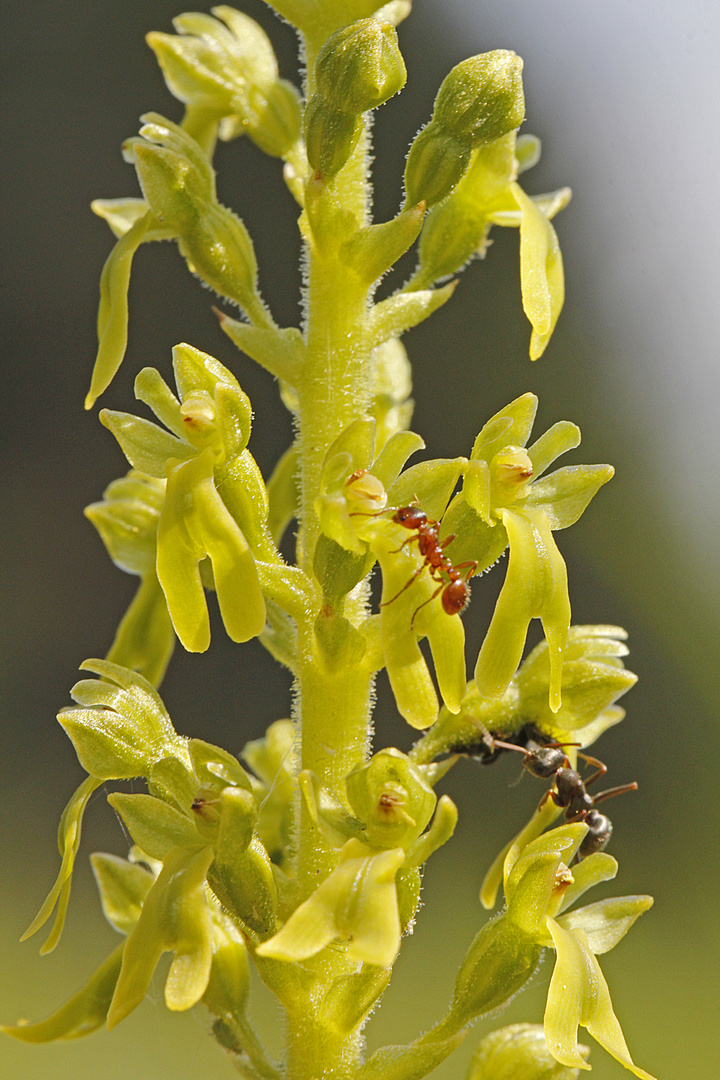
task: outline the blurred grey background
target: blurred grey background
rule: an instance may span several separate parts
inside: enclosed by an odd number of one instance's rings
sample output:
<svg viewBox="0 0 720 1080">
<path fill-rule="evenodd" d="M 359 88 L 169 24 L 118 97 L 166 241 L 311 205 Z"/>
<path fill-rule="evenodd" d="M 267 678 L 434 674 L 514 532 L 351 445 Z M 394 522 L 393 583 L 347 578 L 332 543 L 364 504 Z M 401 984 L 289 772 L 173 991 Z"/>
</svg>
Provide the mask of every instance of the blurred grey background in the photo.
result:
<svg viewBox="0 0 720 1080">
<path fill-rule="evenodd" d="M 487 258 L 465 272 L 453 302 L 406 338 L 415 366 L 416 426 L 434 456 L 467 453 L 481 424 L 512 397 L 531 389 L 541 397 L 537 431 L 564 417 L 579 423 L 585 442 L 569 461 L 611 461 L 618 471 L 577 526 L 558 538 L 569 565 L 574 622 L 618 622 L 630 631 L 630 666 L 642 679 L 627 699 L 628 719 L 597 744 L 616 784 L 637 778 L 641 791 L 613 804 L 613 851 L 622 864 L 613 891 L 654 893 L 657 905 L 603 964 L 634 1059 L 664 1080 L 712 1075 L 718 1035 L 718 676 L 719 374 L 716 353 L 720 215 L 717 196 L 720 10 L 713 0 L 573 2 L 569 0 L 424 0 L 399 32 L 410 75 L 405 91 L 377 114 L 377 218 L 389 218 L 399 206 L 404 155 L 449 67 L 471 53 L 511 47 L 524 57 L 528 131 L 543 138 L 543 161 L 522 179 L 531 194 L 570 184 L 574 200 L 556 221 L 569 282 L 566 307 L 546 355 L 532 366 L 526 355 L 530 331 L 520 307 L 516 232 L 496 229 Z M 101 796 L 89 811 L 66 936 L 52 958 L 38 958 L 36 942 L 16 944 L 57 873 L 55 830 L 62 807 L 83 774 L 54 718 L 86 657 L 104 654 L 136 583 L 113 568 L 82 511 L 126 465 L 111 436 L 82 407 L 94 355 L 98 275 L 112 243 L 108 230 L 88 209 L 91 198 L 136 195 L 135 176 L 118 151 L 148 109 L 180 117 L 142 37 L 150 29 L 170 30 L 179 0 L 6 2 L 2 12 L 4 246 L 2 268 L 2 659 L 0 951 L 0 1020 L 42 1017 L 72 993 L 114 943 L 95 898 L 86 854 L 97 848 L 124 853 L 127 841 Z M 464 950 L 484 917 L 477 902 L 478 883 L 495 851 L 526 818 L 540 793 L 530 779 L 515 787 L 518 765 L 505 761 L 489 770 L 460 765 L 447 787 L 462 810 L 458 837 L 430 862 L 419 928 L 404 949 L 384 1008 L 368 1029 L 370 1044 L 410 1039 L 437 1018 Z M 251 447 L 266 474 L 290 438 L 291 426 L 270 379 L 235 352 L 210 313 L 210 297 L 189 276 L 173 245 L 153 245 L 139 251 L 131 286 L 130 344 L 126 364 L 102 403 L 131 410 L 133 375 L 146 363 L 170 372 L 170 347 L 185 339 L 232 366 L 252 400 L 257 418 Z M 152 1000 L 115 1031 L 71 1045 L 35 1048 L 0 1042 L 0 1078 L 185 1080 L 235 1075 L 205 1036 L 205 1017 L 166 1015 L 159 979 Z M 216 625 L 210 652 L 202 657 L 176 654 L 162 691 L 177 728 L 236 750 L 289 709 L 289 681 L 258 645 L 233 648 Z M 238 141 L 218 151 L 219 197 L 243 216 L 256 242 L 263 290 L 279 322 L 298 324 L 298 279 L 293 209 L 275 163 Z M 257 0 L 240 5 L 271 33 L 285 77 L 295 76 L 294 33 Z M 477 650 L 503 570 L 478 583 L 466 620 L 470 645 Z M 498 1023 L 541 1018 L 549 965 Z M 381 685 L 377 743 L 410 744 Z M 598 1080 L 614 1080 L 627 1074 L 598 1048 L 591 1057 Z M 257 1016 L 271 1041 L 278 1038 L 273 1005 L 261 997 Z M 459 1077 L 477 1035 L 437 1075 Z"/>
</svg>

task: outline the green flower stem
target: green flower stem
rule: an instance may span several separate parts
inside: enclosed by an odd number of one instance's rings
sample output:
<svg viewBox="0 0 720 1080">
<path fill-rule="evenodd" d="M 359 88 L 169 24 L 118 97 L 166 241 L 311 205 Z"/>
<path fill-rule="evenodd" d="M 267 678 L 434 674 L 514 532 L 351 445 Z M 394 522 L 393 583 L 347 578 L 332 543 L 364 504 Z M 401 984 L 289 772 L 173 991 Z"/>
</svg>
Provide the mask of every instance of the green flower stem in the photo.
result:
<svg viewBox="0 0 720 1080">
<path fill-rule="evenodd" d="M 362 1059 L 363 1036 L 356 1028 L 348 1034 L 339 1031 L 332 1022 L 332 1016 L 323 1016 L 324 1022 L 317 1022 L 319 1017 L 311 1005 L 307 1008 L 289 1011 L 286 1029 L 287 1053 L 287 1075 L 294 1080 L 316 1080 L 319 1076 L 326 1080 L 355 1080 Z M 328 973 L 328 978 L 337 978 L 338 974 L 333 964 L 332 974 Z"/>
<path fill-rule="evenodd" d="M 470 1025 L 459 1028 L 450 1017 L 446 1017 L 413 1043 L 403 1046 L 385 1047 L 373 1054 L 360 1070 L 356 1080 L 419 1080 L 430 1073 L 448 1057 L 464 1040 L 470 1030 Z"/>
<path fill-rule="evenodd" d="M 368 410 L 370 395 L 370 348 L 366 337 L 368 289 L 334 254 L 323 253 L 307 243 L 306 356 L 297 388 L 300 474 L 300 532 L 303 568 L 310 574 L 319 528 L 313 504 L 320 491 L 320 472 L 328 448 L 345 427 Z M 373 675 L 365 664 L 329 673 L 318 659 L 313 630 L 314 617 L 299 620 L 299 661 L 297 671 L 298 711 L 302 729 L 301 768 L 312 770 L 325 787 L 344 800 L 344 777 L 363 762 L 368 741 Z M 317 1023 L 311 1003 L 289 1012 L 286 1029 L 288 1074 L 295 1080 L 309 1080 L 322 1074 L 327 1080 L 354 1076 L 362 1060 L 362 1039 L 356 1028 L 349 1032 L 327 1022 Z M 324 841 L 301 802 L 298 827 L 297 868 L 301 895 L 306 898 L 337 864 L 337 852 Z M 355 215 L 359 226 L 366 224 L 369 202 L 368 136 L 365 132 L 343 170 L 335 177 L 333 193 L 338 205 Z M 342 956 L 330 954 L 317 967 L 317 985 L 327 985 L 347 972 Z M 325 40 L 306 40 L 307 69 L 311 80 L 315 56 Z M 358 623 L 366 614 L 365 599 L 347 605 L 345 616 Z"/>
<path fill-rule="evenodd" d="M 224 1018 L 223 1022 L 227 1029 L 227 1033 L 232 1036 L 233 1043 L 237 1039 L 237 1046 L 232 1046 L 233 1053 L 246 1058 L 251 1068 L 238 1062 L 238 1070 L 246 1075 L 257 1077 L 263 1080 L 280 1080 L 282 1074 L 275 1065 L 270 1062 L 265 1051 L 252 1026 L 246 1018 L 242 1016 Z"/>
</svg>

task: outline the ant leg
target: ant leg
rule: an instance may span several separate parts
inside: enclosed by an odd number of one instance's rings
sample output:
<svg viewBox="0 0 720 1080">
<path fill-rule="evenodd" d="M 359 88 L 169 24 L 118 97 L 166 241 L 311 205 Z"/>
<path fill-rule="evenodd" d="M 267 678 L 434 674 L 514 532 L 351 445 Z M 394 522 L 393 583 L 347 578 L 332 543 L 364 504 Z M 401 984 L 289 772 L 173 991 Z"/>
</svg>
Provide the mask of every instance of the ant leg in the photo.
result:
<svg viewBox="0 0 720 1080">
<path fill-rule="evenodd" d="M 456 534 L 451 534 L 442 541 L 439 545 L 441 550 L 448 546 L 456 537 Z"/>
<path fill-rule="evenodd" d="M 524 747 L 506 742 L 496 739 L 488 732 L 488 734 L 491 740 L 491 744 L 490 749 L 493 750 L 497 748 L 508 750 L 518 751 L 527 756 L 528 751 Z"/>
<path fill-rule="evenodd" d="M 584 781 L 584 786 L 587 788 L 607 772 L 607 766 L 596 758 L 590 756 L 580 752 L 579 751 L 577 756 L 581 758 L 590 765 L 595 767 L 597 771 L 591 775 L 588 779 Z"/>
<path fill-rule="evenodd" d="M 418 606 L 413 614 L 410 625 L 412 630 L 416 615 L 419 611 L 437 597 L 442 591 L 445 586 L 445 582 L 443 580 L 438 587 L 429 598 Z M 434 580 L 438 580 L 435 577 Z"/>
<path fill-rule="evenodd" d="M 419 541 L 419 535 L 417 534 L 409 537 L 402 543 L 398 549 L 392 549 L 391 553 L 400 553 L 406 546 L 415 541 Z"/>
<path fill-rule="evenodd" d="M 563 806 L 563 802 L 555 791 L 551 788 L 545 792 L 538 805 L 538 810 L 540 810 L 549 799 L 552 799 L 556 806 L 561 807 Z"/>
<path fill-rule="evenodd" d="M 465 581 L 469 581 L 477 569 L 478 564 L 476 560 L 470 560 L 472 561 L 463 562 L 456 565 L 454 569 L 459 570 L 468 568 L 468 572 L 463 576 Z"/>
<path fill-rule="evenodd" d="M 633 791 L 638 789 L 638 785 L 636 781 L 628 784 L 611 788 L 599 793 L 593 799 L 593 804 L 603 801 L 629 791 Z"/>
<path fill-rule="evenodd" d="M 379 517 L 389 512 L 395 512 L 400 508 L 394 507 L 385 507 L 384 509 L 374 512 L 370 512 L 354 511 L 349 514 L 349 516 L 358 516 Z"/>
<path fill-rule="evenodd" d="M 381 602 L 380 606 L 387 606 L 392 603 L 408 589 L 422 572 L 426 566 L 424 562 L 411 576 L 405 585 L 390 600 Z"/>
</svg>

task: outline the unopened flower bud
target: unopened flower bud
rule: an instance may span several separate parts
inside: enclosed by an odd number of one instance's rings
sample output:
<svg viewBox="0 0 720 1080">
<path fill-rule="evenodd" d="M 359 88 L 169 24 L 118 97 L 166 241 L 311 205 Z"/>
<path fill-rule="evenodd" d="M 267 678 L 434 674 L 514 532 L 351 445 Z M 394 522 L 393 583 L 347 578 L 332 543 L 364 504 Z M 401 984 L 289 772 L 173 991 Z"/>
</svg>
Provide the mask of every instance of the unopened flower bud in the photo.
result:
<svg viewBox="0 0 720 1080">
<path fill-rule="evenodd" d="M 429 208 L 439 202 L 451 192 L 463 176 L 469 164 L 472 147 L 467 139 L 455 137 L 451 132 L 432 122 L 422 130 L 413 143 L 408 156 L 405 173 L 405 181 L 407 205 L 413 206 L 423 200 Z"/>
<path fill-rule="evenodd" d="M 373 18 L 360 20 L 335 32 L 320 51 L 315 68 L 317 91 L 329 104 L 342 111 L 357 116 L 384 103 L 404 86 L 407 75 L 394 28 Z"/>
<path fill-rule="evenodd" d="M 305 137 L 308 161 L 313 169 L 319 171 L 324 178 L 334 176 L 348 160 L 358 140 L 362 127 L 359 116 L 333 108 L 323 96 L 316 94 L 309 100 L 305 113 Z"/>
<path fill-rule="evenodd" d="M 565 1066 L 556 1061 L 548 1049 L 542 1025 L 516 1024 L 490 1033 L 479 1045 L 473 1057 L 468 1075 L 468 1080 L 576 1080 L 580 1069 Z M 585 1047 L 579 1047 L 581 1054 L 586 1058 L 590 1051 Z"/>
<path fill-rule="evenodd" d="M 500 138 L 518 127 L 523 121 L 525 109 L 522 82 L 522 60 L 513 51 L 497 50 L 469 58 L 456 66 L 445 79 L 436 98 L 432 121 L 459 138 L 470 140 L 473 148 Z"/>
</svg>

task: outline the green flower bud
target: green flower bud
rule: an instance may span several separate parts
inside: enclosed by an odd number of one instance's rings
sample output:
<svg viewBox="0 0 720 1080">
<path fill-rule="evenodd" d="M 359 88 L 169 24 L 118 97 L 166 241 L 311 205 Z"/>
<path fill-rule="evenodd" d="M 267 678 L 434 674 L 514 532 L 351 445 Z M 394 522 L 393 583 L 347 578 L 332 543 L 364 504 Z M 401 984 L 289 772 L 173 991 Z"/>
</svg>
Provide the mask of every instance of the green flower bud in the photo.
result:
<svg viewBox="0 0 720 1080">
<path fill-rule="evenodd" d="M 464 1026 L 476 1018 L 497 1008 L 514 996 L 531 977 L 537 968 L 542 950 L 539 944 L 511 924 L 505 915 L 501 915 L 487 923 L 476 936 L 462 964 L 456 980 L 454 995 L 449 1013 L 457 1027 Z"/>
<path fill-rule="evenodd" d="M 405 754 L 393 748 L 378 752 L 366 765 L 348 775 L 346 779 L 346 789 L 351 809 L 366 826 L 367 841 L 375 847 L 407 847 L 420 836 L 430 821 L 437 801 L 435 794 L 418 769 Z"/>
<path fill-rule="evenodd" d="M 263 310 L 256 288 L 257 267 L 252 243 L 243 223 L 229 210 L 219 204 L 215 196 L 215 178 L 211 165 L 199 144 L 181 128 L 155 114 L 148 114 L 140 136 L 126 143 L 126 157 L 134 162 L 143 192 L 157 220 L 174 234 L 192 272 L 196 273 L 215 291 L 239 304 L 253 317 Z"/>
<path fill-rule="evenodd" d="M 335 175 L 348 160 L 359 139 L 362 128 L 362 122 L 358 116 L 332 106 L 321 95 L 316 94 L 309 101 L 305 111 L 304 126 L 306 149 L 308 160 L 312 168 L 324 178 L 329 178 Z"/>
<path fill-rule="evenodd" d="M 411 146 L 406 165 L 405 174 L 406 204 L 411 207 L 423 201 L 429 209 L 450 194 L 466 172 L 471 158 L 472 146 L 466 136 L 459 137 L 432 121 L 418 135 Z"/>
<path fill-rule="evenodd" d="M 206 208 L 201 217 L 191 222 L 186 232 L 180 237 L 179 247 L 191 270 L 220 295 L 236 302 L 247 311 L 253 311 L 257 298 L 257 265 L 251 239 L 242 221 L 228 209 L 216 203 Z"/>
<path fill-rule="evenodd" d="M 215 857 L 209 871 L 208 880 L 213 890 L 230 913 L 258 933 L 270 933 L 275 929 L 277 906 L 277 892 L 271 863 L 266 850 L 254 832 L 257 815 L 257 807 L 252 793 L 229 786 L 221 793 L 217 807 L 219 811 L 219 823 L 214 843 Z"/>
<path fill-rule="evenodd" d="M 580 1070 L 563 1066 L 550 1054 L 545 1038 L 544 1030 L 541 1025 L 515 1024 L 492 1033 L 484 1038 L 473 1055 L 467 1080 L 577 1080 Z M 582 1057 L 587 1060 L 590 1050 L 586 1047 L 578 1047 Z"/>
<path fill-rule="evenodd" d="M 338 110 L 357 116 L 384 103 L 404 86 L 407 76 L 405 65 L 399 49 L 396 32 L 393 27 L 374 18 L 360 20 L 335 32 L 327 41 L 318 55 L 315 67 L 317 91 L 329 104 Z"/>
<path fill-rule="evenodd" d="M 252 140 L 263 152 L 275 157 L 285 157 L 300 138 L 302 127 L 302 112 L 300 96 L 295 86 L 285 80 L 277 80 L 263 92 L 252 90 L 249 95 L 253 114 L 242 126 Z M 221 125 L 221 138 L 226 138 L 230 126 L 226 123 Z"/>
<path fill-rule="evenodd" d="M 453 68 L 441 85 L 434 106 L 433 121 L 459 138 L 469 139 L 473 147 L 499 139 L 520 126 L 524 118 L 525 107 L 522 83 L 523 62 L 513 51 L 496 50 L 469 58 Z"/>
</svg>

